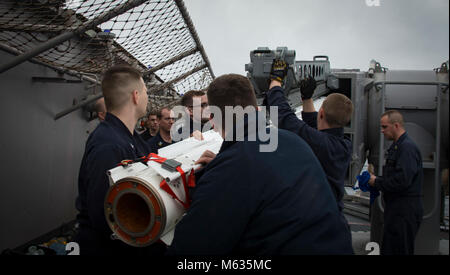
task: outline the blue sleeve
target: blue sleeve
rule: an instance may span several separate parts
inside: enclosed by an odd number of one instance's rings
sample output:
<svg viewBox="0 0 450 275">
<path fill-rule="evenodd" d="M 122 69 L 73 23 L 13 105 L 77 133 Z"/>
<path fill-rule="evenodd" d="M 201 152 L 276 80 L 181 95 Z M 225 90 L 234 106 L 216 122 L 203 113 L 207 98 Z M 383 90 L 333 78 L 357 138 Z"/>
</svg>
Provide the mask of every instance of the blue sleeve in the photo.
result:
<svg viewBox="0 0 450 275">
<path fill-rule="evenodd" d="M 193 203 L 181 221 L 177 224 L 174 239 L 168 251 L 169 255 L 211 255 L 230 254 L 239 242 L 241 236 L 245 230 L 254 208 L 256 204 L 253 200 L 258 197 L 253 190 L 249 190 L 251 181 L 250 179 L 246 178 L 244 170 L 231 161 L 231 156 L 227 159 L 221 158 L 220 162 L 215 167 L 208 170 L 198 183 L 193 199 Z M 229 172 L 232 165 L 234 172 Z M 235 188 L 238 183 L 240 188 Z"/>
<path fill-rule="evenodd" d="M 278 128 L 290 131 L 303 138 L 311 147 L 315 153 L 317 153 L 324 141 L 324 136 L 325 134 L 310 126 L 296 116 L 294 112 L 291 109 L 284 96 L 283 89 L 280 87 L 273 87 L 267 94 L 266 100 L 268 106 L 278 106 L 278 122 L 273 122 Z M 314 125 L 312 116 L 317 113 L 305 113 L 309 121 Z M 317 122 L 314 123 L 317 125 Z"/>
<path fill-rule="evenodd" d="M 317 129 L 317 112 L 303 112 L 302 110 L 302 118 L 304 122 L 312 128 Z"/>
<path fill-rule="evenodd" d="M 116 167 L 123 160 L 122 158 L 123 154 L 117 146 L 111 145 L 106 145 L 104 146 L 100 146 L 92 151 L 89 155 L 87 160 L 86 177 L 88 181 L 87 190 L 87 206 L 91 223 L 96 230 L 106 233 L 110 232 L 104 213 L 104 203 L 106 194 L 109 188 L 109 180 L 106 172 L 111 169 Z"/>
<path fill-rule="evenodd" d="M 156 142 L 156 136 L 152 138 L 147 142 L 147 143 L 151 153 L 153 153 L 157 154 L 158 152 L 158 150 Z"/>
<path fill-rule="evenodd" d="M 400 150 L 393 173 L 388 177 L 377 177 L 375 181 L 375 188 L 381 191 L 386 192 L 400 192 L 406 190 L 412 184 L 414 175 L 416 175 L 419 169 L 417 162 L 417 157 L 414 150 L 411 148 L 405 147 Z"/>
<path fill-rule="evenodd" d="M 305 126 L 305 123 L 296 116 L 289 105 L 284 95 L 282 87 L 272 87 L 267 94 L 267 106 L 278 106 L 278 121 L 272 121 L 278 128 L 287 130 L 293 132 L 297 135 L 299 133 L 301 128 Z"/>
<path fill-rule="evenodd" d="M 150 138 L 150 134 L 148 134 L 149 137 L 146 141 L 142 136 L 142 135 L 134 135 L 135 145 L 139 147 L 138 148 L 137 157 L 147 156 L 151 151 L 150 144 L 149 146 Z M 146 131 L 147 133 L 149 132 L 147 131 Z"/>
</svg>

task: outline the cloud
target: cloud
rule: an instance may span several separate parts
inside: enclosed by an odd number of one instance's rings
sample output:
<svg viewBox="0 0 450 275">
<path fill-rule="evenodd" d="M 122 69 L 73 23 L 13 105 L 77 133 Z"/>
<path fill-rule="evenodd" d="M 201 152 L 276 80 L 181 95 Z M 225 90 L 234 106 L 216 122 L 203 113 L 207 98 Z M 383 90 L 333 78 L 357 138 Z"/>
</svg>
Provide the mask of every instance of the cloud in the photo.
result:
<svg viewBox="0 0 450 275">
<path fill-rule="evenodd" d="M 312 60 L 313 55 L 329 55 L 332 68 L 356 68 L 367 70 L 370 59 L 375 59 L 390 69 L 433 69 L 448 59 L 449 43 L 449 0 L 380 0 L 380 7 L 368 7 L 364 0 L 286 0 L 272 1 L 250 0 L 185 0 L 185 3 L 211 62 L 215 74 L 219 75 L 231 72 L 245 74 L 244 65 L 249 62 L 249 52 L 260 46 L 267 46 L 273 49 L 279 46 L 286 46 L 297 51 L 297 60 Z"/>
</svg>

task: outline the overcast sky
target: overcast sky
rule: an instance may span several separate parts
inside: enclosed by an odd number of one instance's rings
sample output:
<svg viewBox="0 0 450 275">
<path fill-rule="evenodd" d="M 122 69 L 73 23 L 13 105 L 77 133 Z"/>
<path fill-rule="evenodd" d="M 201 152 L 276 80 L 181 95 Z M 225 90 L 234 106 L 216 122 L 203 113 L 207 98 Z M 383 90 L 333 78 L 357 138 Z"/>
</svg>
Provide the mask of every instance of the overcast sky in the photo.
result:
<svg viewBox="0 0 450 275">
<path fill-rule="evenodd" d="M 228 73 L 237 73 L 245 75 L 244 65 L 249 62 L 249 52 L 260 46 L 267 46 L 274 50 L 277 46 L 285 46 L 296 51 L 296 60 L 312 60 L 313 55 L 329 55 L 331 68 L 355 68 L 367 70 L 371 59 L 377 60 L 381 65 L 390 69 L 434 69 L 449 59 L 449 0 L 379 0 L 380 6 L 366 6 L 366 0 L 274 0 L 270 1 L 258 0 L 184 0 L 186 6 L 208 56 L 216 76 Z"/>
</svg>

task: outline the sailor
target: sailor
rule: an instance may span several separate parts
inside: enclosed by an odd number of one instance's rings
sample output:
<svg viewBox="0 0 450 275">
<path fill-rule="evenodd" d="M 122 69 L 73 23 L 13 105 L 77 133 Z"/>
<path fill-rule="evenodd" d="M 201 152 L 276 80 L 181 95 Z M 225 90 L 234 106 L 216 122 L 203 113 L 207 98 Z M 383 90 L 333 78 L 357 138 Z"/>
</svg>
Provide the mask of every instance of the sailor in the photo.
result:
<svg viewBox="0 0 450 275">
<path fill-rule="evenodd" d="M 148 141 L 152 153 L 158 153 L 158 150 L 172 144 L 176 142 L 176 141 L 172 139 L 171 133 L 171 129 L 175 121 L 175 117 L 174 113 L 171 109 L 167 107 L 162 107 L 157 113 L 157 119 L 159 126 L 159 130 L 155 137 Z"/>
<path fill-rule="evenodd" d="M 96 101 L 94 106 L 97 117 L 100 122 L 105 120 L 105 117 L 107 112 L 105 102 L 103 97 Z"/>
<path fill-rule="evenodd" d="M 344 181 L 348 172 L 352 151 L 352 145 L 351 140 L 344 135 L 344 127 L 350 122 L 353 111 L 353 105 L 351 100 L 343 94 L 335 93 L 331 94 L 326 98 L 318 112 L 315 109 L 312 98 L 316 85 L 315 79 L 311 77 L 301 81 L 300 89 L 303 103 L 302 120 L 298 118 L 287 103 L 282 85 L 287 73 L 287 64 L 282 60 L 274 60 L 272 66 L 269 91 L 266 96 L 265 101 L 268 106 L 278 106 L 278 122 L 274 122 L 281 129 L 289 130 L 302 138 L 312 149 L 322 166 L 325 172 L 341 213 L 342 218 L 346 221 L 343 212 Z"/>
<path fill-rule="evenodd" d="M 414 142 L 408 135 L 404 128 L 404 122 L 402 114 L 395 110 L 389 110 L 382 115 L 380 122 L 382 132 L 387 139 L 393 141 L 392 145 L 389 147 L 385 165 L 383 167 L 383 176 L 379 177 L 372 174 L 369 181 L 369 185 L 382 192 L 385 205 L 384 216 L 384 225 L 383 238 L 381 246 L 381 254 L 386 255 L 410 255 L 414 254 L 414 248 L 415 238 L 420 226 L 423 215 L 422 186 L 423 177 L 422 160 L 421 154 L 418 148 Z"/>
<path fill-rule="evenodd" d="M 146 122 L 145 123 L 146 130 L 142 133 L 140 135 L 144 141 L 149 142 L 150 139 L 156 136 L 157 133 L 159 129 L 159 126 L 157 117 L 157 113 L 156 111 L 152 111 L 148 114 Z"/>
<path fill-rule="evenodd" d="M 181 103 L 185 110 L 186 115 L 184 121 L 180 120 L 183 124 L 177 131 L 182 140 L 193 136 L 201 141 L 203 139 L 201 133 L 210 130 L 209 123 L 208 100 L 206 94 L 202 91 L 192 90 L 185 93 L 181 99 Z"/>
<path fill-rule="evenodd" d="M 215 79 L 208 88 L 207 95 L 210 107 L 214 107 L 221 111 L 222 115 L 213 114 L 212 121 L 214 127 L 225 139 L 217 155 L 207 150 L 197 162 L 207 164 L 203 176 L 198 180 L 196 189 L 192 197 L 192 203 L 186 214 L 176 227 L 173 241 L 167 254 L 222 255 L 228 254 L 251 255 L 295 254 L 353 254 L 350 233 L 342 219 L 320 164 L 307 144 L 290 132 L 265 127 L 265 122 L 257 123 L 258 119 L 266 118 L 258 112 L 254 91 L 249 80 L 244 76 L 229 74 Z M 260 131 L 265 132 L 275 130 L 279 133 L 272 138 L 278 138 L 278 146 L 271 152 L 261 152 L 261 145 L 271 141 L 261 142 Z M 236 107 L 240 106 L 249 112 L 237 112 L 233 114 L 233 120 L 226 123 L 225 107 Z M 241 128 L 245 132 L 237 133 Z"/>
<path fill-rule="evenodd" d="M 102 82 L 102 90 L 108 111 L 105 118 L 92 133 L 87 140 L 84 154 L 79 172 L 78 186 L 79 194 L 75 204 L 78 211 L 77 220 L 79 224 L 79 230 L 75 239 L 80 248 L 80 254 L 85 255 L 101 254 L 106 255 L 116 255 L 120 254 L 137 255 L 163 254 L 166 246 L 160 243 L 146 248 L 134 248 L 118 240 L 112 240 L 111 236 L 112 232 L 107 224 L 104 212 L 104 203 L 106 194 L 110 185 L 106 172 L 110 169 L 117 167 L 123 160 L 133 160 L 149 154 L 150 148 L 135 131 L 135 126 L 139 118 L 145 115 L 148 100 L 147 89 L 139 71 L 127 66 L 115 66 L 105 72 Z"/>
</svg>

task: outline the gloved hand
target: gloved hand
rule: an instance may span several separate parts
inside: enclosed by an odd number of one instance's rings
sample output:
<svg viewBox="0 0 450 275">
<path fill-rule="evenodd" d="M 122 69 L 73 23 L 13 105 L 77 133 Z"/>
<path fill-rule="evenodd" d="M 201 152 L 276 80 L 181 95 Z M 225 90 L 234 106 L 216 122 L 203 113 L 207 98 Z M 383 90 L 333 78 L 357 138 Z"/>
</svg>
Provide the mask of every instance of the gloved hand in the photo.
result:
<svg viewBox="0 0 450 275">
<path fill-rule="evenodd" d="M 358 181 L 359 189 L 364 192 L 370 192 L 370 203 L 371 205 L 380 194 L 380 192 L 375 188 L 369 185 L 370 175 L 371 174 L 367 171 L 365 171 L 360 175 L 359 175 L 356 177 Z"/>
<path fill-rule="evenodd" d="M 365 171 L 362 174 L 357 176 L 357 179 L 359 184 L 359 188 L 364 192 L 368 192 L 369 190 L 369 185 L 368 183 L 370 179 L 370 175 L 369 172 Z"/>
<path fill-rule="evenodd" d="M 300 81 L 300 89 L 302 101 L 303 100 L 311 99 L 314 92 L 316 88 L 316 82 L 314 78 L 310 76 L 309 77 Z"/>
<path fill-rule="evenodd" d="M 283 60 L 278 59 L 274 59 L 272 65 L 270 75 L 270 80 L 275 80 L 281 82 L 282 84 L 288 72 L 288 67 L 287 63 Z"/>
</svg>

